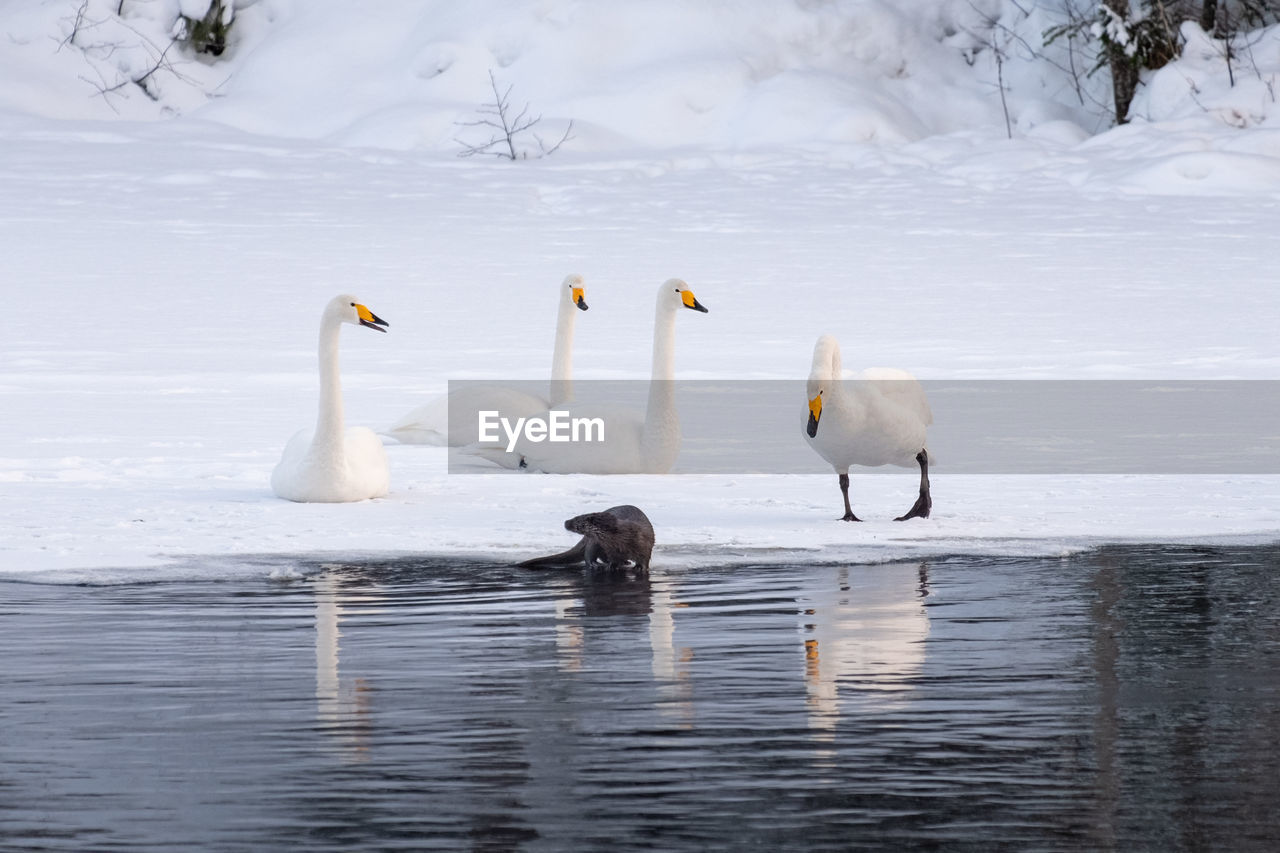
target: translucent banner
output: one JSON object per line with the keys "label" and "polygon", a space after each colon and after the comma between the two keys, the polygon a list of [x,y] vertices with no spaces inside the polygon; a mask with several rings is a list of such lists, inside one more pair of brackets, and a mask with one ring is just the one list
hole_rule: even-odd
{"label": "translucent banner", "polygon": [[[912,418],[932,418],[925,431],[932,471],[969,474],[1280,474],[1280,381],[967,380],[914,382],[846,379],[837,387],[827,388],[812,440],[808,435],[815,412],[804,381],[709,381],[580,380],[553,390],[546,381],[450,381],[448,398],[435,407],[434,424],[419,423],[423,435],[434,431],[433,443],[450,443],[450,473],[486,473],[498,466],[559,473],[777,474],[830,472],[831,468],[809,442],[904,442]],[[550,404],[551,390],[570,401]],[[922,395],[928,408],[922,416],[917,399]],[[899,461],[915,468],[911,453]]]}

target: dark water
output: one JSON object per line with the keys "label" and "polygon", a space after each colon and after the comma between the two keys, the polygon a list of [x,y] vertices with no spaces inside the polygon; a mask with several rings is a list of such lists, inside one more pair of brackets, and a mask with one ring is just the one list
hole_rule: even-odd
{"label": "dark water", "polygon": [[0,584],[0,849],[128,850],[415,849],[474,850],[1220,849],[1280,850],[1280,548],[1118,548],[1055,560],[956,559],[874,566],[744,566],[655,573],[648,582],[453,563],[303,566],[306,579],[82,587]]}

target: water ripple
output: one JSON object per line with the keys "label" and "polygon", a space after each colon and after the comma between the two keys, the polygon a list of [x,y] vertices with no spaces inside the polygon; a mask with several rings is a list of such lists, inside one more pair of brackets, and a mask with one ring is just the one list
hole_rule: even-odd
{"label": "water ripple", "polygon": [[975,849],[1274,849],[1280,838],[1274,807],[1280,785],[1280,551],[1272,549],[1125,548],[1054,560],[952,559],[920,564],[725,567],[654,572],[649,580],[532,572],[492,564],[405,559],[368,563],[291,561],[287,581],[187,582],[86,588],[6,583],[0,618],[5,703],[0,704],[0,848],[65,850],[444,849],[510,850]]}

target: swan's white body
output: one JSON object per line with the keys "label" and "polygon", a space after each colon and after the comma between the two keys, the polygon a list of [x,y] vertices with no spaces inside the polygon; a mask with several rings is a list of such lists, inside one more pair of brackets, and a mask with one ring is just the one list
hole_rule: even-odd
{"label": "swan's white body", "polygon": [[572,352],[576,313],[586,309],[583,277],[575,274],[567,276],[557,290],[558,308],[549,393],[546,397],[524,390],[502,386],[481,384],[461,388],[435,398],[409,412],[384,432],[402,443],[459,446],[474,443],[478,436],[478,412],[497,411],[512,421],[537,415],[572,398]]}
{"label": "swan's white body", "polygon": [[821,394],[822,402],[820,425],[812,438],[807,434],[808,411],[805,417],[805,438],[812,448],[839,473],[847,473],[851,465],[878,466],[890,464],[914,468],[916,454],[926,446],[926,431],[933,419],[923,388],[910,372],[889,368],[871,368],[845,379],[838,342],[832,337],[824,335],[817,342],[807,390],[809,400]]}
{"label": "swan's white body", "polygon": [[478,448],[475,453],[506,467],[521,467],[549,473],[622,474],[665,474],[674,466],[681,444],[680,426],[674,398],[674,378],[675,316],[683,307],[707,313],[682,280],[672,278],[660,286],[656,300],[651,379],[646,409],[643,413],[617,406],[590,404],[556,405],[555,410],[566,412],[566,418],[601,419],[604,423],[604,441],[581,441],[562,443],[532,442],[521,436],[512,452]]}
{"label": "swan's white body", "polygon": [[844,375],[838,343],[832,336],[824,335],[816,342],[807,389],[809,407],[803,428],[806,442],[840,474],[846,505],[846,520],[856,520],[848,506],[848,472],[851,465],[878,466],[889,464],[910,467],[917,464],[922,466],[921,500],[924,518],[928,516],[928,496],[926,431],[934,419],[923,388],[910,372],[888,368],[870,368],[848,379]]}
{"label": "swan's white body", "polygon": [[338,353],[340,327],[346,323],[375,328],[386,325],[353,297],[342,294],[330,301],[322,317],[319,339],[319,367],[320,381],[319,410],[316,428],[298,431],[288,443],[271,477],[272,489],[279,497],[298,502],[352,502],[386,495],[389,487],[389,468],[382,442],[372,430],[364,427],[345,428],[340,382]]}

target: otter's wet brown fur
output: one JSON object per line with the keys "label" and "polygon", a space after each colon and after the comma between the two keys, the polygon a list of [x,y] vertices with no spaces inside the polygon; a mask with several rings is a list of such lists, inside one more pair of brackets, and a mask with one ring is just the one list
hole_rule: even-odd
{"label": "otter's wet brown fur", "polygon": [[559,554],[523,561],[518,566],[530,568],[560,568],[579,567],[624,570],[634,568],[637,573],[647,573],[655,540],[653,528],[645,513],[633,505],[620,505],[603,511],[576,516],[565,522],[565,529],[582,535],[582,540],[571,549]]}

